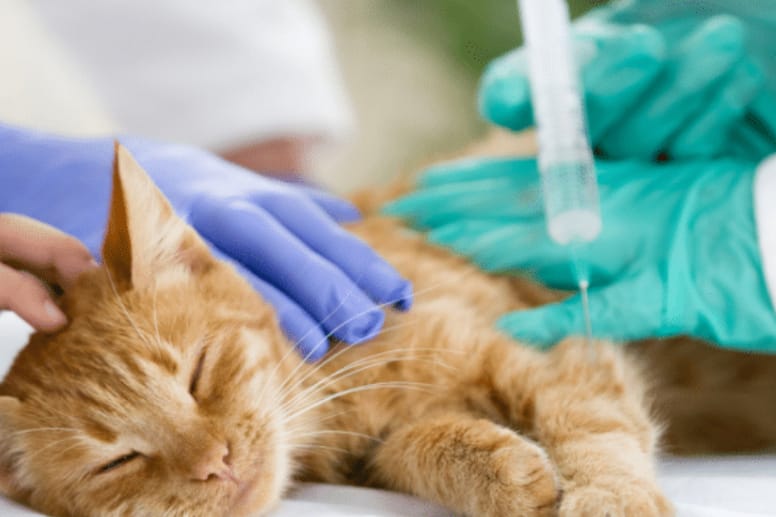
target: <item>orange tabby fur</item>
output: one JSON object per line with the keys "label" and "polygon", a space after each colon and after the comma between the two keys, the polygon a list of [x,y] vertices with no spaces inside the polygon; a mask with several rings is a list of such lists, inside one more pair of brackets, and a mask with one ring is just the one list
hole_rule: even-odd
{"label": "orange tabby fur", "polygon": [[[114,195],[104,251],[105,268],[86,274],[62,302],[72,324],[55,336],[34,335],[0,386],[0,477],[5,494],[45,512],[63,516],[118,515],[237,516],[272,508],[294,476],[300,479],[389,487],[434,500],[462,514],[478,516],[659,516],[673,513],[654,482],[653,457],[659,432],[649,415],[643,369],[657,389],[653,395],[672,443],[729,449],[725,434],[696,425],[718,408],[728,416],[749,410],[755,443],[736,442],[736,448],[772,445],[776,433],[773,412],[750,410],[756,402],[774,404],[775,364],[694,344],[641,344],[627,358],[622,349],[598,342],[593,362],[582,343],[570,339],[546,354],[518,345],[493,329],[494,319],[503,312],[543,304],[559,296],[525,280],[489,276],[388,219],[371,214],[351,229],[370,243],[415,284],[416,305],[408,314],[389,311],[384,332],[368,345],[334,348],[321,364],[304,364],[278,329],[273,312],[229,266],[213,259],[197,235],[174,215],[163,197],[125,150],[119,150],[114,175]],[[729,408],[698,397],[697,388],[710,385],[720,401],[756,393],[763,397]],[[100,469],[134,450],[143,455],[100,473]],[[360,203],[367,211],[379,204],[382,194]]]}

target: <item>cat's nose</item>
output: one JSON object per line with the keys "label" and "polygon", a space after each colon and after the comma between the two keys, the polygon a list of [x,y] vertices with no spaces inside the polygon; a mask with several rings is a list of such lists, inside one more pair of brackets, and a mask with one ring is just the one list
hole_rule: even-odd
{"label": "cat's nose", "polygon": [[239,484],[239,480],[228,462],[230,452],[227,444],[219,444],[211,447],[204,451],[191,465],[190,474],[193,480],[202,481],[217,479],[231,481]]}

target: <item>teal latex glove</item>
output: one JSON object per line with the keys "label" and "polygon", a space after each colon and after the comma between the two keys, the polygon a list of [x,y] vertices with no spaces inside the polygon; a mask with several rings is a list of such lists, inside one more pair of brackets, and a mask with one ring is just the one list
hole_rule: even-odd
{"label": "teal latex glove", "polygon": [[[753,211],[752,188],[755,167],[750,162],[724,159],[713,161],[669,162],[663,164],[598,161],[601,210],[605,223],[598,240],[575,251],[589,269],[591,288],[589,295],[593,335],[618,340],[687,334],[738,349],[776,352],[776,317],[763,278]],[[527,272],[551,287],[574,290],[577,282],[570,265],[569,249],[557,245],[548,238],[541,204],[538,170],[534,159],[463,160],[427,171],[421,178],[420,190],[387,206],[384,212],[406,218],[422,228],[430,229],[429,239],[466,256],[486,270],[496,272]],[[515,337],[539,345],[552,345],[566,336],[585,333],[580,296],[572,296],[562,302],[503,316],[498,326]]]}
{"label": "teal latex glove", "polygon": [[[575,50],[581,73],[591,139],[598,150],[608,157],[650,159],[664,153],[673,158],[736,156],[757,160],[776,151],[776,53],[772,51],[776,29],[776,7],[771,0],[701,0],[693,1],[635,0],[616,2],[594,11],[574,23]],[[519,49],[491,62],[483,77],[480,90],[480,108],[485,117],[497,124],[516,130],[530,127],[533,123],[524,50]]]}

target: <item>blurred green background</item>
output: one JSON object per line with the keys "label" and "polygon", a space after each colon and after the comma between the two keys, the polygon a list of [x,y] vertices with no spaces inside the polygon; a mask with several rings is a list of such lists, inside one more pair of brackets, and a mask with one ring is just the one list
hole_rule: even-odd
{"label": "blurred green background", "polygon": [[[478,116],[476,105],[477,81],[483,69],[491,59],[519,45],[521,39],[516,0],[318,0],[331,25],[341,66],[356,115],[357,129],[348,144],[331,156],[316,157],[314,168],[319,180],[335,190],[344,191],[389,180],[397,174],[415,169],[480,137],[488,129]],[[605,2],[589,0],[570,0],[573,17]]]}
{"label": "blurred green background", "polygon": [[[387,0],[382,3],[387,16],[391,16],[403,26],[409,35],[420,39],[424,44],[436,46],[446,52],[471,74],[478,76],[487,62],[505,51],[520,44],[522,40],[515,0]],[[571,0],[569,4],[572,17],[580,15],[596,5],[605,2],[588,0]]]}

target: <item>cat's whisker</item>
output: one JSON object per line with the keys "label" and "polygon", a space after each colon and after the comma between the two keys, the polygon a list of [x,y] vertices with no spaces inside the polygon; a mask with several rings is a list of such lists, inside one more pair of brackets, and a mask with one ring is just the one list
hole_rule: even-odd
{"label": "cat's whisker", "polygon": [[[305,380],[319,371],[331,362],[345,353],[356,350],[356,349],[351,346],[345,346],[318,363],[313,367],[303,372],[302,377],[294,382],[294,386],[291,387],[292,389],[300,384]],[[412,321],[407,321],[395,324],[385,328],[381,331],[382,335],[389,331],[408,326],[414,325],[418,322]],[[281,389],[285,389],[286,385],[293,380],[295,373],[300,370],[297,367],[284,381],[281,385]]]}
{"label": "cat's whisker", "polygon": [[[346,326],[346,325],[359,318],[365,314],[373,310],[373,308],[369,308],[354,315],[339,324],[333,328],[318,341],[302,359],[306,362],[318,348],[328,342],[330,338],[334,336],[334,333]],[[334,310],[329,315],[326,319],[320,322],[320,324],[324,323],[350,296],[352,292],[348,292],[343,299]],[[376,307],[382,309],[401,300],[396,300],[374,305]],[[300,338],[294,345],[293,350],[301,340]],[[292,373],[299,368],[299,364]],[[306,337],[312,329],[304,336]]]}
{"label": "cat's whisker", "polygon": [[426,383],[418,383],[397,381],[393,382],[381,382],[368,384],[347,389],[328,395],[303,407],[284,417],[286,422],[292,421],[310,411],[332,400],[355,393],[378,389],[405,389],[429,392],[433,392],[433,385]]}
{"label": "cat's whisker", "polygon": [[[344,347],[328,357],[321,361],[316,365],[306,370],[302,370],[303,374],[298,380],[293,379],[305,363],[298,364],[291,372],[286,379],[284,379],[280,386],[281,393],[284,395],[293,390],[308,378],[313,375],[335,359],[347,351],[350,347]],[[292,346],[291,351],[294,350]],[[294,383],[289,385],[292,381]]]}
{"label": "cat's whisker", "polygon": [[[284,403],[283,408],[292,406],[299,400],[310,396],[317,392],[325,389],[331,385],[369,369],[380,366],[389,361],[411,361],[417,363],[426,363],[431,365],[444,367],[453,370],[450,366],[440,361],[433,355],[425,356],[393,355],[386,352],[374,355],[346,365],[329,375],[320,380],[313,385],[306,388],[289,400]],[[431,348],[429,352],[434,352]],[[407,349],[408,352],[413,350]]]}
{"label": "cat's whisker", "polygon": [[[453,279],[442,281],[415,292],[414,296],[416,300],[421,296],[453,282],[454,281],[458,282],[468,274],[474,274],[476,271],[473,267],[468,273]],[[368,309],[357,314],[342,323],[333,329],[317,344],[313,348],[304,358],[306,360],[318,347],[327,342],[329,338],[340,328],[355,319],[372,309]],[[288,356],[296,350],[296,346],[300,341],[296,341],[293,345],[283,356],[278,363],[273,371],[273,373]],[[397,298],[377,305],[381,309],[391,306],[403,299]],[[292,371],[287,379],[291,379],[302,366],[305,362],[300,362]],[[324,360],[323,364],[332,359],[348,348],[346,348]]]}
{"label": "cat's whisker", "polygon": [[[303,357],[306,361],[318,347],[332,336],[332,334],[355,319],[372,310],[372,307],[357,314],[338,325],[330,331],[324,337],[325,339],[318,343]],[[375,307],[382,309],[393,306],[397,303],[401,302],[404,298],[397,297],[375,305]],[[332,311],[322,320],[318,323],[323,323],[329,319],[344,303],[350,296],[352,292],[348,292]],[[436,289],[440,285],[433,285],[412,294],[416,297],[424,292]],[[298,343],[308,336],[312,329],[311,329],[294,343],[292,349],[294,349]],[[288,351],[281,360],[282,361],[288,355]],[[440,282],[442,285],[451,281]]]}
{"label": "cat's whisker", "polygon": [[[339,417],[351,418],[353,413],[356,411],[356,408],[349,408],[347,409],[343,409],[335,412],[323,410],[324,414],[321,416],[317,416],[315,420],[316,425],[322,425]],[[292,425],[285,425],[284,430],[289,434],[287,435],[292,436],[301,431],[307,432],[311,429],[309,424],[300,422],[300,423]],[[287,420],[285,424],[288,424]]]}
{"label": "cat's whisker", "polygon": [[331,450],[346,454],[351,452],[343,448],[338,447],[321,445],[317,444],[302,444],[300,445],[294,445],[293,449],[297,450],[302,449],[318,450],[316,449],[325,450]]}
{"label": "cat's whisker", "polygon": [[[295,381],[293,385],[285,387],[291,379],[291,377],[287,378],[281,386],[281,393],[285,396],[289,391],[293,391],[307,379],[319,371],[336,358],[349,351],[355,351],[356,349],[349,346],[345,346],[322,362],[306,372],[302,377]],[[384,356],[397,352],[408,352],[412,351],[419,352],[427,352],[430,354],[435,354],[439,352],[438,348],[428,347],[411,347],[413,348],[393,349],[376,354],[371,354],[370,356],[344,366],[354,366],[359,362]],[[387,328],[386,331],[390,331],[399,328],[416,324],[418,322],[404,322]],[[450,366],[445,364],[440,361],[439,366],[450,368]],[[449,353],[463,353],[462,351],[454,350],[450,350]],[[330,376],[337,372],[333,372]]]}
{"label": "cat's whisker", "polygon": [[[342,354],[350,350],[354,350],[350,347],[343,347],[324,361],[312,368],[301,377],[295,381],[293,385],[286,386],[292,378],[291,376],[285,380],[281,386],[283,394],[293,390],[308,378],[320,370]],[[405,348],[403,349],[393,349],[369,356],[348,364],[350,365],[354,365],[359,362],[395,353],[402,353],[414,350],[410,348]]]}
{"label": "cat's whisker", "polygon": [[131,316],[126,306],[122,300],[116,286],[109,268],[105,268],[109,284],[118,304],[130,325],[134,330],[140,340],[144,343],[150,346],[150,344],[145,333],[141,332],[139,328]]}
{"label": "cat's whisker", "polygon": [[[344,415],[348,415],[354,412],[355,408],[344,409],[335,413],[330,413],[322,417],[316,418],[316,423],[321,424],[328,421]],[[296,428],[292,426],[290,427],[286,427],[289,433],[293,433]],[[309,430],[309,426],[303,425],[300,427],[305,430]]]}
{"label": "cat's whisker", "polygon": [[[365,370],[372,367],[381,365],[389,361],[403,361],[408,360],[431,363],[451,369],[452,367],[437,360],[435,356],[438,351],[436,348],[419,347],[415,348],[394,349],[371,355],[356,361],[347,364],[323,378],[310,387],[306,388],[299,394],[293,398],[287,405],[292,402],[301,395],[314,392],[319,385],[324,384],[317,389],[323,389],[328,385]],[[279,398],[284,398],[291,391],[297,388],[306,378],[302,378],[292,386],[287,389],[282,391]],[[412,352],[427,352],[430,358],[420,357],[416,357],[407,355]],[[346,375],[339,375],[347,372],[351,372]]]}
{"label": "cat's whisker", "polygon": [[158,289],[155,285],[154,287],[152,303],[152,315],[155,334],[157,341],[160,345],[162,341],[159,329],[158,322],[157,299]]}
{"label": "cat's whisker", "polygon": [[77,441],[77,442],[61,450],[57,451],[59,455],[63,455],[67,452],[73,449],[84,445],[82,441]]}
{"label": "cat's whisker", "polygon": [[[281,358],[270,376],[272,377],[278,368],[291,353],[295,353],[297,345],[303,341],[314,329],[314,327],[312,327],[304,334],[294,342],[290,348]],[[349,291],[332,310],[318,324],[322,324],[335,314],[338,309],[342,307],[345,302],[352,295]],[[304,357],[305,362],[321,343],[317,343]],[[324,337],[328,340],[328,335]]]}
{"label": "cat's whisker", "polygon": [[33,451],[25,457],[28,461],[46,451],[52,447],[66,443],[73,440],[77,440],[77,443],[58,452],[65,452],[81,444],[82,443],[81,436],[70,436],[57,440],[53,441],[41,448]]}
{"label": "cat's whisker", "polygon": [[[25,457],[28,461],[45,452],[52,447],[74,440],[79,441],[75,445],[81,444],[81,435],[72,435],[70,436],[66,436],[57,440],[52,441],[43,447],[35,450],[30,453]],[[14,435],[20,434],[22,433],[14,433]],[[69,449],[73,447],[68,447],[65,451]]]}
{"label": "cat's whisker", "polygon": [[328,402],[351,394],[378,389],[414,389],[433,393],[436,386],[432,384],[406,381],[391,381],[389,382],[378,382],[350,388],[343,390],[327,396],[289,415],[285,416],[285,421],[290,421]]}
{"label": "cat's whisker", "polygon": [[[339,370],[333,374],[322,379],[317,383],[312,386],[305,389],[283,405],[283,409],[287,409],[297,403],[300,399],[304,399],[338,382],[372,368],[384,364],[387,359],[379,358],[373,361],[368,361],[360,365],[353,363],[353,369],[350,365]],[[436,365],[438,363],[432,359],[428,360],[424,358],[398,358],[398,360],[411,360],[414,362]]]}
{"label": "cat's whisker", "polygon": [[315,394],[338,382],[381,364],[382,364],[382,361],[374,361],[366,364],[359,368],[354,369],[341,375],[337,378],[333,378],[325,377],[323,384],[319,382],[295,395],[293,398],[281,405],[281,411],[289,411],[296,405],[307,400]]}
{"label": "cat's whisker", "polygon": [[366,439],[380,443],[384,443],[384,440],[368,434],[350,431],[340,430],[331,430],[326,429],[322,430],[318,430],[311,432],[295,434],[296,433],[289,433],[291,440],[296,439],[312,437],[323,435],[338,435],[349,436]]}
{"label": "cat's whisker", "polygon": [[[266,388],[274,378],[280,366],[291,354],[296,352],[297,340],[281,358],[270,373],[268,382],[260,394],[262,396],[265,394]],[[308,377],[325,365],[351,348],[344,347],[327,358],[310,371],[303,376],[303,379]],[[300,383],[294,380],[294,376],[306,363],[302,360],[292,371],[279,387],[282,392],[286,392],[286,385],[290,382]],[[439,288],[452,282],[452,279],[437,283],[415,292],[414,296],[416,300],[422,295]],[[318,343],[304,359],[306,360],[309,356],[317,347],[326,342],[331,335],[343,325],[364,314],[366,311],[356,315],[329,332],[320,343]],[[403,299],[397,298],[378,305],[378,307],[383,308],[393,305]],[[460,277],[455,281],[460,281]],[[472,269],[471,273],[475,272]],[[398,326],[393,327],[398,329]]]}
{"label": "cat's whisker", "polygon": [[67,432],[74,432],[79,430],[75,428],[65,427],[38,427],[40,428],[27,429],[13,432],[8,435],[10,437],[14,437],[25,434],[39,432],[50,432],[54,431]]}
{"label": "cat's whisker", "polygon": [[[346,325],[374,309],[370,308],[353,315],[332,329],[304,356],[305,362],[317,348],[326,343],[331,336],[337,331]],[[416,292],[414,295],[416,299],[421,295],[439,288],[454,281],[452,278],[438,283]],[[404,298],[395,298],[379,304],[374,305],[378,308],[384,309],[394,305]],[[459,282],[462,277],[460,276],[454,280]],[[292,373],[300,367],[299,364]],[[287,357],[289,353],[286,353],[283,358]],[[292,349],[296,347],[297,341]]]}

